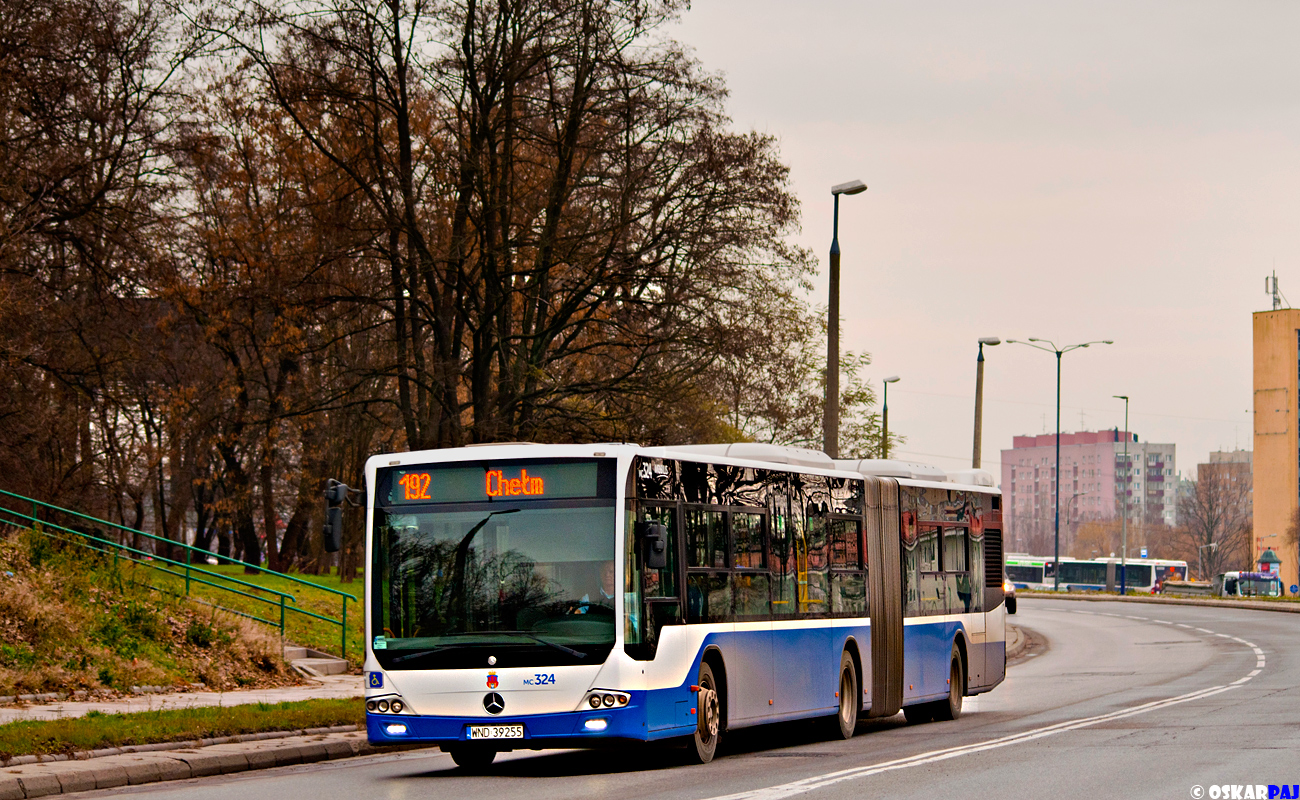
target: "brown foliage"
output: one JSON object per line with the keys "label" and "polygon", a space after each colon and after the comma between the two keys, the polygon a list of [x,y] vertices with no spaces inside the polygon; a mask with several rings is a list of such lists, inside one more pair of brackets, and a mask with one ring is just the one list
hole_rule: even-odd
{"label": "brown foliage", "polygon": [[[116,0],[1,0],[0,99],[0,257],[0,468],[26,481],[5,486],[185,540],[277,569],[326,567],[317,539],[322,481],[331,475],[355,484],[370,453],[506,440],[765,441],[815,446],[820,438],[823,319],[803,300],[813,256],[785,242],[798,225],[798,208],[771,136],[729,130],[723,85],[663,34],[684,4],[670,0],[535,0],[404,2],[198,3],[170,11]],[[868,356],[848,354],[842,450],[871,456],[879,440],[873,391],[860,376]],[[361,552],[360,521],[350,517],[340,569],[353,575]],[[186,60],[203,41],[217,45],[202,61]]]}

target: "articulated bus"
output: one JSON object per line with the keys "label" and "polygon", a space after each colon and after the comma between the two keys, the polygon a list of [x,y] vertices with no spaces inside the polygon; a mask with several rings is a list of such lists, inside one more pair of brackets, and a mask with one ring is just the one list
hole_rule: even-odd
{"label": "articulated bus", "polygon": [[709,762],[726,730],[786,720],[825,716],[827,734],[849,738],[860,717],[889,717],[902,709],[910,723],[958,717],[964,696],[987,692],[1003,681],[1005,666],[1000,495],[987,472],[954,473],[894,461],[834,461],[818,451],[750,444],[647,448],[624,444],[586,446],[511,444],[385,455],[367,461],[366,700],[368,737],[373,743],[436,742],[462,767],[484,769],[500,751],[676,740],[693,761]]}
{"label": "articulated bus", "polygon": [[[1120,559],[1115,557],[1084,560],[1062,556],[1059,567],[1061,591],[1104,591],[1109,586],[1118,587],[1120,580]],[[1124,582],[1126,590],[1136,593],[1158,593],[1166,580],[1186,580],[1188,569],[1186,561],[1158,559],[1129,559],[1124,569]],[[1017,588],[1052,592],[1056,587],[1057,579],[1054,559],[1017,553],[1007,553],[1006,558],[1007,577]]]}
{"label": "articulated bus", "polygon": [[1022,553],[1009,552],[1005,556],[1005,568],[1006,578],[1018,589],[1042,591],[1053,589],[1052,583],[1045,580],[1046,565],[1052,562],[1052,557],[1034,556]]}

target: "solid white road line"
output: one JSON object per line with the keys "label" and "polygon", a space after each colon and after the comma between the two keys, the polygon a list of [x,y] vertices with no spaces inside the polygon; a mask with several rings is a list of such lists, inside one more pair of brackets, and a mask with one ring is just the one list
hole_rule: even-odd
{"label": "solid white road line", "polygon": [[[1225,692],[1244,684],[1259,674],[1264,667],[1264,658],[1261,649],[1253,643],[1224,634],[1213,634],[1220,637],[1233,639],[1251,648],[1257,656],[1256,670],[1226,685],[1217,686],[1104,714],[1059,723],[978,743],[931,751],[882,763],[823,774],[784,784],[713,797],[707,800],[777,800],[802,794],[846,781],[902,769],[934,763],[966,755],[1004,747],[1094,725],[1100,723],[1142,714]],[[1135,617],[1128,618],[1165,624],[1173,624],[1166,621]]]}

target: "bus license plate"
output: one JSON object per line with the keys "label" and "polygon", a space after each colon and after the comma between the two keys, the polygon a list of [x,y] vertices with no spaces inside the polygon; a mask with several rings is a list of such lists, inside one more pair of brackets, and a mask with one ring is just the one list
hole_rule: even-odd
{"label": "bus license plate", "polygon": [[523,725],[473,725],[469,727],[471,740],[494,739],[524,739]]}

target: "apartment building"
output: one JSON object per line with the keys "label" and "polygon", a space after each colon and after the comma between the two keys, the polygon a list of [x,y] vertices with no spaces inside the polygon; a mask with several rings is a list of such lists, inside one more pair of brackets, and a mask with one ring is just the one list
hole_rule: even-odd
{"label": "apartment building", "polygon": [[[1176,524],[1178,482],[1175,444],[1141,442],[1136,435],[1115,430],[1061,433],[1060,460],[1062,475],[1059,483],[1061,530],[1079,521],[1118,519],[1127,507],[1130,520]],[[1058,485],[1054,478],[1056,434],[1014,437],[1012,448],[1001,452],[1004,517],[1010,549],[1048,554],[1053,536],[1055,500]]]}

